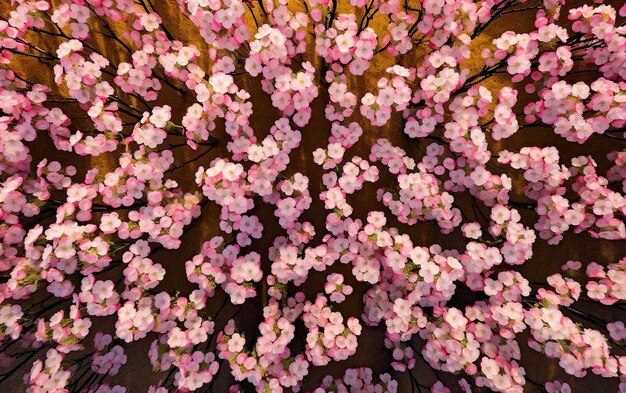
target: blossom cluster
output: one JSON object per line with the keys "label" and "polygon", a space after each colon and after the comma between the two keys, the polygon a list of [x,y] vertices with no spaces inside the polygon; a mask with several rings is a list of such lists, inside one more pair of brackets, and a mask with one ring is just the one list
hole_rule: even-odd
{"label": "blossom cluster", "polygon": [[[511,393],[525,392],[530,384],[550,393],[573,391],[575,379],[593,373],[626,391],[624,304],[626,292],[626,202],[626,7],[607,0],[570,8],[564,1],[378,0],[173,0],[14,0],[0,7],[0,274],[0,383],[22,383],[27,392],[125,393],[143,388],[152,393],[204,391],[310,392],[394,392],[425,388],[436,393],[482,389]],[[155,378],[125,378],[143,344]],[[525,367],[548,359],[563,372],[536,382]],[[601,242],[597,254],[570,256],[564,249],[582,239]],[[437,377],[428,387],[420,377],[422,367]],[[517,15],[524,26],[516,31],[506,30]],[[377,361],[353,366],[371,353]],[[132,380],[129,386],[113,384],[113,380]],[[320,366],[333,374],[318,378]]]}

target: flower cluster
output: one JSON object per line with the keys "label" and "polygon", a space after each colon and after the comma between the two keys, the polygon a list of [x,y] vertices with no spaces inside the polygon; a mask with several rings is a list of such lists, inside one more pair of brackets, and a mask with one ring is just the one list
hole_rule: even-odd
{"label": "flower cluster", "polygon": [[357,337],[361,334],[362,328],[358,320],[353,317],[348,318],[345,325],[341,313],[337,312],[333,312],[327,304],[327,299],[323,296],[318,296],[313,303],[307,302],[304,307],[303,319],[306,327],[309,329],[306,339],[307,344],[306,349],[306,355],[313,365],[318,366],[322,366],[328,364],[330,360],[344,360],[356,352],[357,344]]}
{"label": "flower cluster", "polygon": [[260,255],[255,252],[240,256],[240,246],[226,243],[222,237],[215,237],[203,244],[201,254],[197,255],[185,264],[187,275],[189,282],[198,284],[200,288],[210,296],[214,294],[217,285],[221,285],[225,292],[230,295],[230,299],[233,304],[242,304],[246,298],[254,297],[256,293],[254,282],[260,281],[263,276],[260,266]]}
{"label": "flower cluster", "polygon": [[382,374],[376,377],[373,371],[369,368],[358,368],[356,369],[347,369],[342,378],[333,379],[330,375],[324,378],[321,386],[314,391],[314,393],[353,391],[369,391],[391,393],[397,392],[398,384],[388,373]]}
{"label": "flower cluster", "polygon": [[[563,1],[381,0],[184,0],[168,1],[90,0],[13,0],[0,7],[0,284],[0,392],[16,387],[21,377],[26,392],[126,393],[127,388],[110,381],[127,379],[137,349],[146,348],[155,378],[133,378],[130,388],[155,393],[203,391],[312,392],[395,392],[426,388],[435,393],[454,391],[440,373],[455,373],[460,391],[484,388],[499,392],[522,393],[531,384],[550,393],[588,389],[562,373],[582,379],[589,371],[626,389],[624,302],[626,298],[626,258],[621,254],[626,233],[626,62],[626,5],[618,9],[608,1],[573,8]],[[564,371],[547,381],[534,381],[524,367],[548,357]],[[602,242],[602,254],[590,259],[576,253],[579,239]],[[438,378],[428,386],[413,374],[423,365]],[[318,367],[330,367],[334,374],[321,378]],[[370,352],[379,359],[364,365]]]}
{"label": "flower cluster", "polygon": [[591,280],[586,284],[587,294],[590,298],[598,301],[603,304],[610,305],[621,300],[626,300],[626,293],[624,284],[626,277],[626,257],[615,263],[609,264],[607,268],[594,262],[587,264],[586,274]]}

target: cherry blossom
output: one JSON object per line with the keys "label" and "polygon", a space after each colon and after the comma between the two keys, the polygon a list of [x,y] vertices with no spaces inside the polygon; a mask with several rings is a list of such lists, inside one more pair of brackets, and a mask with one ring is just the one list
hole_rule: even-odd
{"label": "cherry blossom", "polygon": [[[624,303],[626,296],[626,259],[621,246],[626,238],[626,6],[608,0],[573,6],[564,1],[376,0],[186,0],[166,1],[138,0],[12,0],[0,9],[0,391],[20,386],[27,392],[125,393],[144,387],[150,393],[205,391],[310,392],[394,392],[418,389],[439,393],[477,389],[516,393],[535,387],[550,393],[590,389],[582,379],[591,372],[621,392],[626,390]],[[132,373],[143,349],[153,370],[145,382]],[[578,240],[593,245],[583,253]]]}

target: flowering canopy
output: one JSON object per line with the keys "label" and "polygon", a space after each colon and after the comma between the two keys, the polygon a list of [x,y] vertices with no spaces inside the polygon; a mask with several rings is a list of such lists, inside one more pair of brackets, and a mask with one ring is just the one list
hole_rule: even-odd
{"label": "flowering canopy", "polygon": [[[18,376],[28,392],[134,392],[141,382],[117,383],[116,374],[148,359],[152,368],[151,393],[200,391],[315,392],[478,391],[522,392],[533,387],[545,392],[570,392],[573,379],[592,374],[612,380],[614,390],[626,391],[626,328],[623,322],[626,296],[626,23],[626,6],[619,1],[565,7],[565,0],[298,0],[10,0],[0,11],[0,387]],[[612,241],[622,253],[606,264],[591,256],[552,255],[563,271],[553,270],[533,252],[542,245],[556,246],[573,233],[604,245]],[[525,362],[536,350],[560,369],[549,381],[532,379]],[[363,364],[362,345],[386,358],[385,364]],[[207,227],[198,247],[186,234],[202,223]],[[438,235],[435,242],[417,238],[424,232]],[[529,266],[543,274],[538,282]],[[339,364],[341,372],[323,366]]]}

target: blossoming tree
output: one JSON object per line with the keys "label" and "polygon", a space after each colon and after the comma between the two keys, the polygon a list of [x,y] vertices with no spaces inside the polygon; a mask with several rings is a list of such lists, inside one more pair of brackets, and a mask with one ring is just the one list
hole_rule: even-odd
{"label": "blossoming tree", "polygon": [[[563,0],[222,0],[10,0],[0,7],[0,390],[34,392],[288,392],[529,391],[554,392],[588,391],[591,383],[626,392],[626,73],[626,6],[620,1],[570,5]],[[579,242],[592,245],[582,253],[574,252]]]}

